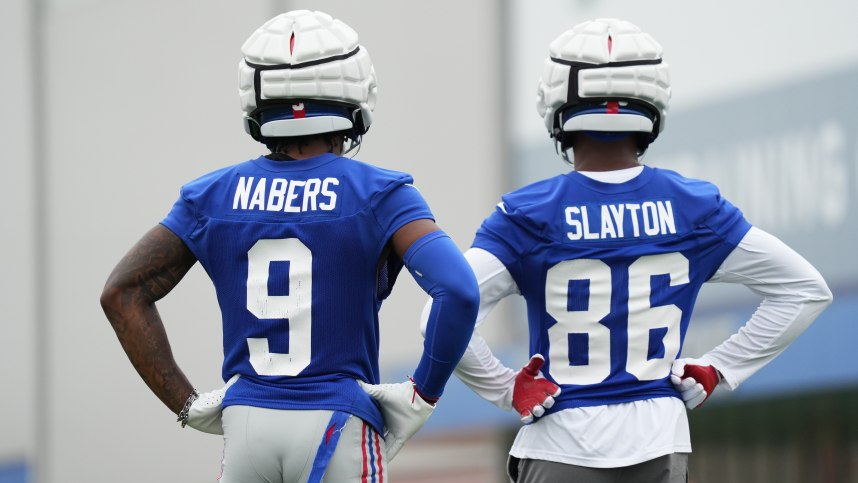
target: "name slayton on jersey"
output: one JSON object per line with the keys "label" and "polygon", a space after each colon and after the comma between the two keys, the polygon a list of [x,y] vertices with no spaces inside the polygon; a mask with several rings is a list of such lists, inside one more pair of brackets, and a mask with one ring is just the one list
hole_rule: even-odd
{"label": "name slayton on jersey", "polygon": [[234,192],[232,210],[254,210],[272,212],[296,213],[322,211],[335,211],[338,202],[337,188],[340,184],[339,180],[333,177],[317,178],[311,178],[304,180],[287,179],[283,178],[250,177],[241,176],[237,180]]}
{"label": "name slayton on jersey", "polygon": [[565,206],[564,211],[564,218],[566,237],[571,241],[588,240],[600,240],[664,236],[677,234],[674,212],[671,200],[658,200],[635,203],[624,203],[610,204]]}

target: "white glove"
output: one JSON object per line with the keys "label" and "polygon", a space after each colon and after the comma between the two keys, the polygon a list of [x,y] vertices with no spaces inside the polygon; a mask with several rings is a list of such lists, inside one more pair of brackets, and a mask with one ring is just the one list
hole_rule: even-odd
{"label": "white glove", "polygon": [[679,392],[688,409],[693,409],[702,405],[712,393],[722,378],[715,368],[705,361],[697,359],[687,358],[675,360],[672,366],[670,378],[672,383]]}
{"label": "white glove", "polygon": [[424,400],[416,392],[416,387],[411,380],[397,384],[384,384],[374,385],[359,381],[361,388],[377,401],[381,406],[382,414],[385,420],[385,427],[386,457],[391,462],[405,443],[409,439],[423,426],[432,413],[435,407]]}
{"label": "white glove", "polygon": [[235,373],[222,388],[201,394],[192,404],[188,412],[187,425],[202,432],[213,434],[223,435],[223,429],[221,416],[222,410],[221,404],[224,398],[228,388],[238,380],[240,376]]}

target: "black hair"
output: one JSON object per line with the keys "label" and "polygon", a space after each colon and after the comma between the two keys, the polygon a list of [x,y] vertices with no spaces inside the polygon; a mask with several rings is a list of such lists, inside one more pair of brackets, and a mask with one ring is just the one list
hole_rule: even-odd
{"label": "black hair", "polygon": [[270,150],[272,155],[285,154],[289,146],[296,146],[299,151],[312,141],[321,140],[327,144],[328,148],[328,152],[333,152],[335,148],[345,142],[345,138],[351,138],[352,130],[330,132],[303,136],[281,137],[263,137],[260,139],[266,146]]}
{"label": "black hair", "polygon": [[[637,146],[638,156],[642,156],[654,139],[654,137],[651,133],[641,132],[629,132],[629,134],[633,135]],[[565,152],[569,149],[574,147],[575,134],[582,133],[584,131],[573,131],[571,132],[561,132],[559,136],[559,142],[560,152]]]}

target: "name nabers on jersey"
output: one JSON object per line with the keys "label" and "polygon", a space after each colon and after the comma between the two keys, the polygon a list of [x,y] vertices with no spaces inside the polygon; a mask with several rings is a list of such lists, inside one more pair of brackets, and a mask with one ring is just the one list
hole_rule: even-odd
{"label": "name nabers on jersey", "polygon": [[238,180],[235,190],[233,205],[233,210],[257,210],[262,211],[296,213],[314,211],[331,211],[336,209],[337,194],[332,188],[341,184],[337,178],[327,177],[323,179],[317,178],[312,178],[304,180],[291,180],[282,178],[248,177],[241,176]]}

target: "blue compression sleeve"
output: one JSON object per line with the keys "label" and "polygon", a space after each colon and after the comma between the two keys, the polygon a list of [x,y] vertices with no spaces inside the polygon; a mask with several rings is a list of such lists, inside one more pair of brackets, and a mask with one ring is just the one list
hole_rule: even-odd
{"label": "blue compression sleeve", "polygon": [[426,329],[423,354],[413,377],[415,384],[422,395],[431,398],[440,397],[448,380],[467,347],[474,329],[480,298],[478,284],[471,268],[458,248],[444,232],[436,231],[425,235],[413,243],[404,256],[405,264],[417,282],[433,299]]}

